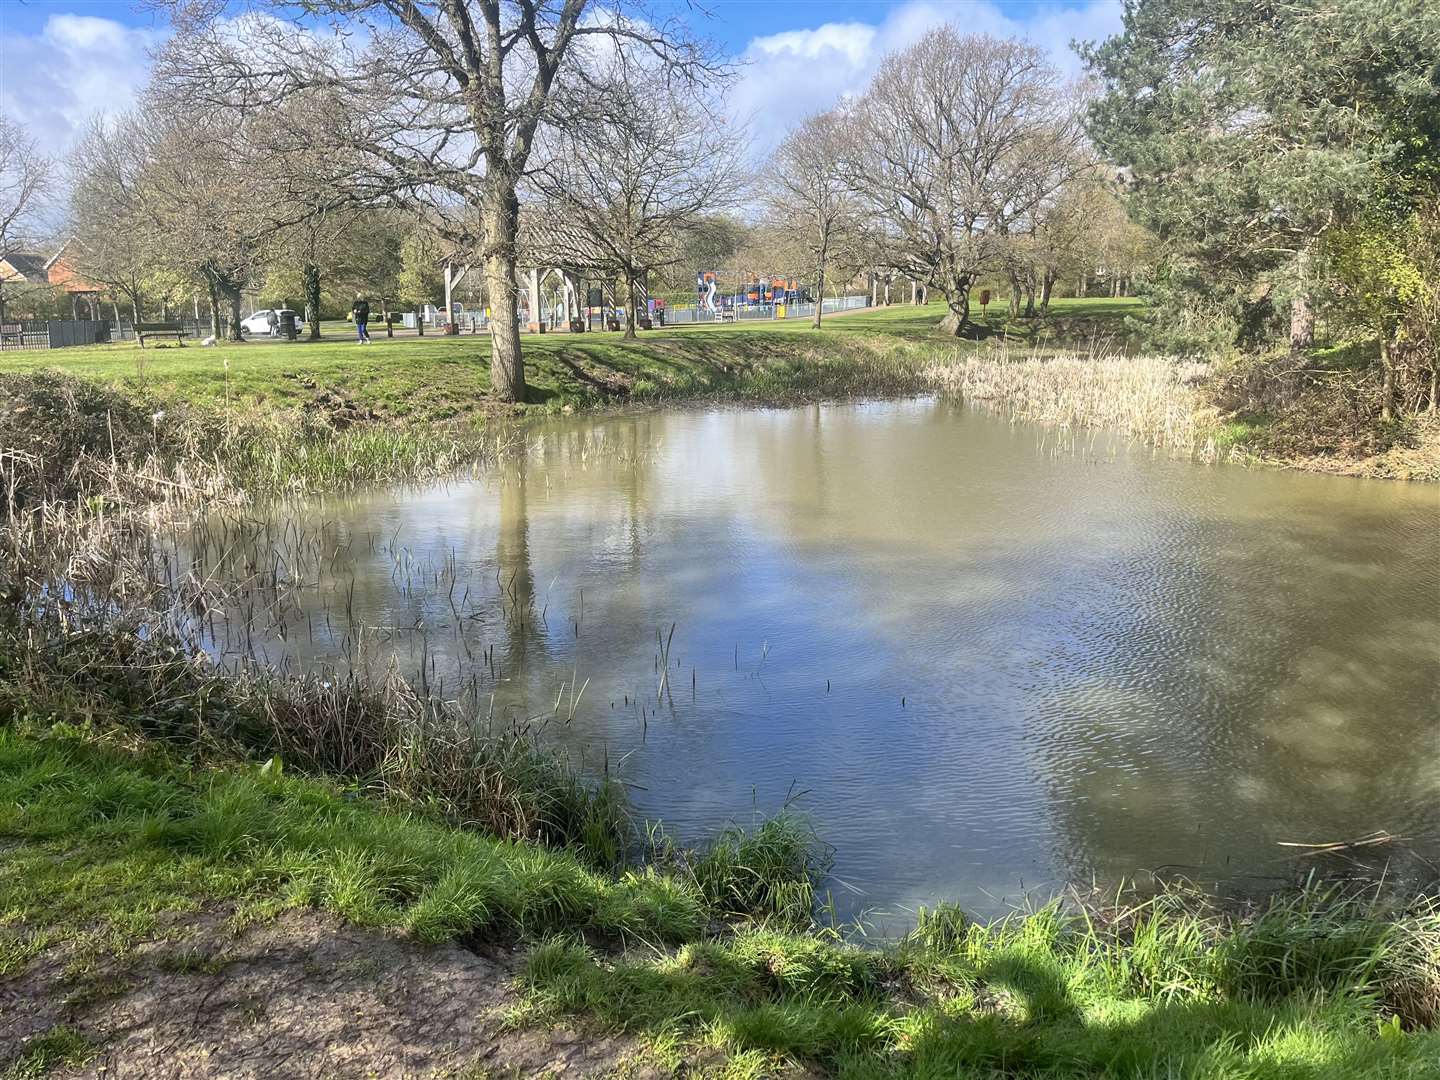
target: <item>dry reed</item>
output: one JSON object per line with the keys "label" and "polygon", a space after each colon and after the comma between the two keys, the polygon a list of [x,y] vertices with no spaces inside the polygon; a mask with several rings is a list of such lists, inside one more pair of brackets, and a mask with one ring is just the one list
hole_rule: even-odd
{"label": "dry reed", "polygon": [[1214,433],[1219,414],[1205,402],[1200,386],[1208,372],[1207,365],[1151,355],[1014,355],[1002,350],[990,355],[959,354],[931,366],[929,375],[933,388],[974,400],[991,402],[1007,411],[1014,419],[1052,425],[1063,429],[1110,428],[1132,441],[1191,454],[1210,461],[1218,456]]}

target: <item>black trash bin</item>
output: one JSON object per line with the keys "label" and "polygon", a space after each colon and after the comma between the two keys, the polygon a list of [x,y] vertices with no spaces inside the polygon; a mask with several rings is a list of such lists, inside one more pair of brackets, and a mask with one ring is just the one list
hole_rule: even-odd
{"label": "black trash bin", "polygon": [[295,341],[298,337],[295,314],[289,311],[280,313],[279,322],[279,331],[282,338],[289,341]]}

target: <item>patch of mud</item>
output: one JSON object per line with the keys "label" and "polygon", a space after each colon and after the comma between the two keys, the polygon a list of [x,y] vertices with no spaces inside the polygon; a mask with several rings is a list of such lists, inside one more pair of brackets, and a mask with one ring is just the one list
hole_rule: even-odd
{"label": "patch of mud", "polygon": [[519,998],[513,984],[519,958],[507,949],[494,949],[481,956],[452,945],[426,947],[393,935],[347,926],[323,915],[303,912],[233,935],[216,912],[190,921],[166,940],[143,946],[133,958],[89,983],[92,992],[79,994],[63,980],[64,949],[52,951],[0,985],[0,1074],[25,1053],[28,1042],[62,1024],[79,1031],[98,1048],[94,1058],[66,1075],[90,1078],[433,1077],[578,1077],[663,1075],[639,1066],[637,1043],[575,1030],[506,1031],[503,1017]]}
{"label": "patch of mud", "polygon": [[322,419],[337,431],[355,423],[375,422],[383,418],[379,412],[358,402],[346,392],[332,387],[326,387],[310,376],[288,374],[312,395],[300,406],[304,412]]}

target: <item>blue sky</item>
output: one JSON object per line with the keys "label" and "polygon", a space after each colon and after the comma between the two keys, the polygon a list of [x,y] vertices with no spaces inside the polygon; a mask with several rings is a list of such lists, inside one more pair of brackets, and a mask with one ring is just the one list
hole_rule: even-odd
{"label": "blue sky", "polygon": [[[934,25],[952,21],[963,29],[1027,38],[1048,51],[1059,66],[1073,73],[1080,67],[1068,48],[1071,38],[1094,39],[1116,32],[1120,21],[1120,0],[785,0],[711,0],[711,17],[692,20],[744,65],[732,98],[735,115],[751,125],[761,153],[776,141],[796,118],[831,106],[840,96],[861,90],[884,53],[910,43]],[[0,0],[0,109],[24,122],[48,142],[68,143],[93,112],[125,109],[144,82],[148,65],[146,52],[165,37],[164,20],[127,0]],[[692,10],[683,0],[657,0],[683,11]]]}

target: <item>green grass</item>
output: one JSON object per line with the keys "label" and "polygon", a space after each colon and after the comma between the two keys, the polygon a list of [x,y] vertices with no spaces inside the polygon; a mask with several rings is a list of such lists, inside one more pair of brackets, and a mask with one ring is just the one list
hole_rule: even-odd
{"label": "green grass", "polygon": [[41,1077],[57,1069],[80,1067],[93,1056],[94,1047],[82,1033],[61,1024],[30,1040],[20,1055],[0,1076],[0,1080],[30,1080]]}
{"label": "green grass", "polygon": [[[1406,1034],[1402,1021],[1387,1019],[1386,985],[1392,969],[1409,970],[1396,929],[1359,911],[1285,902],[1251,923],[1226,924],[1163,897],[1131,915],[1132,925],[1103,929],[1055,907],[936,939],[924,928],[886,950],[866,950],[758,929],[728,939],[693,944],[662,958],[608,959],[573,938],[556,937],[532,951],[526,972],[533,1015],[598,1014],[615,1027],[667,1045],[716,1047],[765,1068],[796,1059],[839,1077],[1138,1077],[1234,1080],[1367,1077],[1432,1078],[1440,1059],[1440,1034]],[[1433,951],[1437,924],[1433,914],[1425,923]]]}
{"label": "green grass", "polygon": [[106,745],[62,724],[37,736],[0,728],[0,835],[19,846],[7,853],[0,905],[7,926],[0,951],[0,975],[10,973],[50,943],[65,939],[82,951],[123,950],[155,927],[159,916],[227,899],[261,912],[312,905],[364,926],[403,927],[427,942],[480,933],[498,937],[580,929],[619,938],[680,942],[701,932],[710,914],[697,890],[681,881],[641,869],[609,876],[592,870],[575,854],[447,826],[431,816],[381,804],[327,784],[255,765],[214,770],[188,764],[152,746],[138,753]]}
{"label": "green grass", "polygon": [[[608,400],[669,398],[726,394],[784,397],[807,390],[837,394],[890,384],[885,371],[861,371],[916,345],[927,355],[948,343],[934,332],[943,307],[899,305],[830,318],[817,334],[805,319],[688,326],[644,332],[630,342],[617,333],[527,335],[522,341],[532,404],[543,406],[586,405]],[[463,416],[475,411],[488,394],[489,341],[486,335],[385,337],[377,333],[372,346],[359,346],[347,338],[282,344],[268,343],[140,350],[132,343],[0,356],[0,373],[52,368],[154,397],[206,406],[256,404],[289,409],[315,400],[317,388],[333,391],[388,418],[436,420]],[[995,310],[988,329],[1020,341],[1088,343],[1095,337],[1118,334],[1124,317],[1142,311],[1134,300],[1056,300],[1050,320],[1022,320],[1006,328]],[[889,373],[903,385],[903,370]]]}
{"label": "green grass", "polygon": [[[1398,918],[1330,898],[1300,897],[1238,921],[1171,893],[1099,920],[1051,906],[987,926],[970,923],[951,907],[925,913],[914,933],[883,948],[856,948],[824,934],[763,923],[716,931],[713,908],[694,879],[654,869],[596,873],[570,853],[486,837],[270,768],[200,768],[152,744],[129,749],[67,725],[25,730],[0,727],[0,829],[8,872],[0,881],[0,978],[64,944],[67,989],[76,1001],[114,992],[115,971],[141,942],[160,938],[183,916],[226,902],[233,926],[302,906],[320,908],[363,926],[400,928],[422,941],[516,939],[529,944],[519,1022],[539,1022],[576,1012],[641,1037],[674,1060],[719,1049],[731,1075],[767,1075],[794,1061],[839,1077],[1156,1077],[1213,1080],[1384,1078],[1430,1080],[1440,1059],[1440,919],[1432,910]],[[58,1028],[31,1045],[15,1076],[84,1057],[90,1046],[78,1033]],[[223,957],[177,950],[174,970],[223,970]]]}

